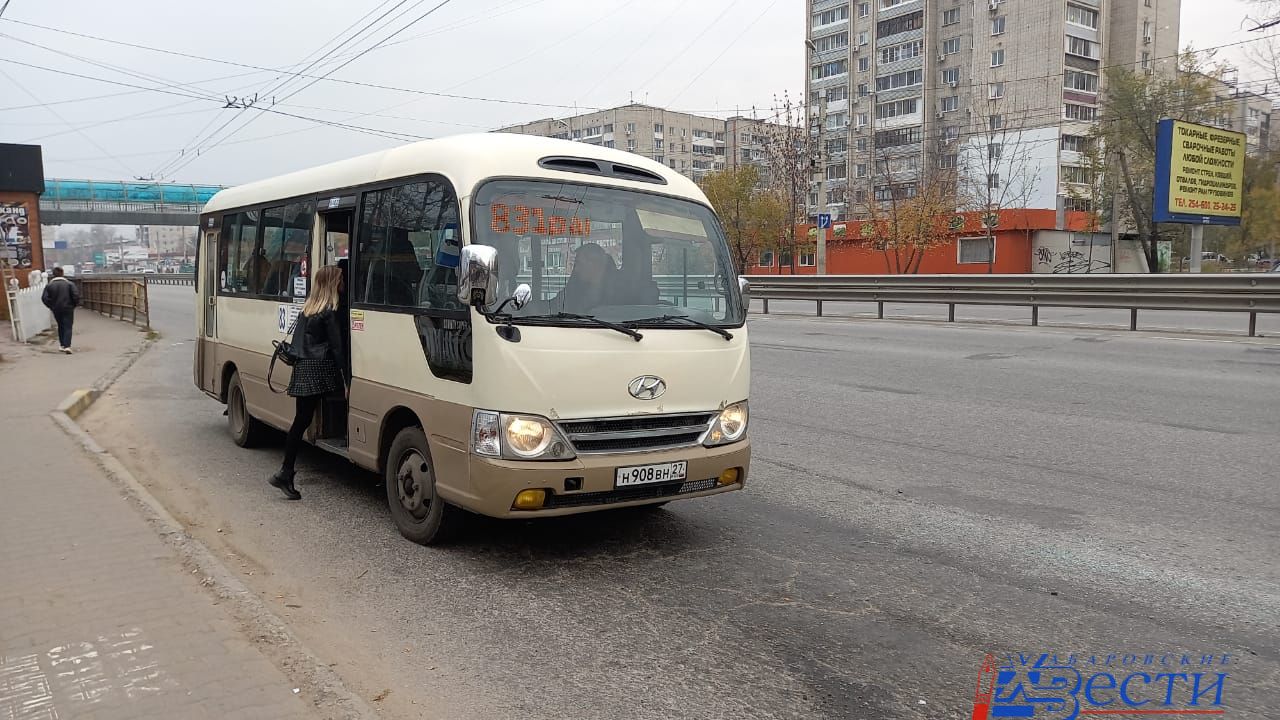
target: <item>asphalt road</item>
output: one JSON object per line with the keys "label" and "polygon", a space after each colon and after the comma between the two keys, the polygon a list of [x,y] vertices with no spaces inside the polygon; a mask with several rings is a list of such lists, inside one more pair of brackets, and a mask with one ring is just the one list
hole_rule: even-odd
{"label": "asphalt road", "polygon": [[191,386],[191,288],[151,288],[154,323],[165,337],[88,413],[87,426],[359,692],[394,718],[968,718],[984,652],[1230,654],[1231,674],[1224,697],[1230,718],[1273,718],[1280,701],[1280,498],[1275,461],[1280,455],[1280,345],[1270,339],[1179,337],[1101,330],[785,317],[753,319],[753,473],[748,490],[644,513],[615,512],[537,523],[480,522],[457,546],[423,549],[399,538],[375,479],[318,450],[305,453],[300,466],[301,503],[287,503],[264,480],[279,462],[279,448],[246,452],[231,444],[221,407]]}

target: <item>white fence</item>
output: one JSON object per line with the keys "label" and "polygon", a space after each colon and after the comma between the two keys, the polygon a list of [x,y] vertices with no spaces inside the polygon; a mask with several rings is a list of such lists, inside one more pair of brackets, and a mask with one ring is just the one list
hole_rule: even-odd
{"label": "white fence", "polygon": [[53,315],[42,301],[42,295],[46,285],[44,274],[37,271],[30,274],[28,288],[9,291],[11,318],[15,340],[19,342],[25,342],[53,326]]}

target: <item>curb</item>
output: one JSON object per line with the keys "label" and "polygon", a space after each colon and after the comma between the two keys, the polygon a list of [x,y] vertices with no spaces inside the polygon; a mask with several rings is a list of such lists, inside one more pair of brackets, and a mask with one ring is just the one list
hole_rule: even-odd
{"label": "curb", "polygon": [[200,576],[200,583],[225,604],[234,621],[295,686],[301,687],[315,709],[327,720],[376,720],[379,716],[365,700],[348,689],[339,676],[302,644],[283,621],[230,571],[226,568],[204,544],[194,538],[115,456],[101,446],[75,421],[154,344],[156,340],[146,340],[130,350],[90,388],[75,390],[50,414],[54,422],[92,456],[96,463],[134,505],[166,544],[175,551],[181,564],[187,571]]}

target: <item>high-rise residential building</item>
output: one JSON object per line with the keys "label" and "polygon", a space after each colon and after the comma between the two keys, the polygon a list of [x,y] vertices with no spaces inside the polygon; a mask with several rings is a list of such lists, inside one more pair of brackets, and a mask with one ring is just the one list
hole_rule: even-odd
{"label": "high-rise residential building", "polygon": [[1206,123],[1224,129],[1244,133],[1246,137],[1246,152],[1252,156],[1271,151],[1273,141],[1271,124],[1274,113],[1273,101],[1270,97],[1245,90],[1241,90],[1237,84],[1219,78],[1200,74],[1197,79],[1202,80],[1213,93],[1212,108],[1214,115]]}
{"label": "high-rise residential building", "polygon": [[552,118],[501,128],[498,132],[529,134],[583,142],[635,153],[659,162],[696,181],[701,180],[706,174],[742,163],[765,165],[764,147],[769,125],[763,121],[745,117],[717,118],[672,111],[641,104],[628,105],[564,118]]}
{"label": "high-rise residential building", "polygon": [[924,184],[948,174],[959,188],[961,206],[1067,210],[1084,208],[1071,186],[1088,183],[1088,133],[1096,117],[1106,66],[1124,64],[1154,72],[1173,72],[1178,51],[1180,0],[808,0],[806,91],[810,124],[820,162],[809,198],[810,215],[829,211],[837,220],[864,217],[873,203],[917,195]]}

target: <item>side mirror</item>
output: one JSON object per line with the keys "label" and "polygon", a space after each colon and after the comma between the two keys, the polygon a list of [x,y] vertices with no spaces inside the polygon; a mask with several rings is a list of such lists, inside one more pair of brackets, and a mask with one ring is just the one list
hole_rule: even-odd
{"label": "side mirror", "polygon": [[527,305],[532,298],[532,291],[531,286],[525,283],[521,283],[516,288],[513,294],[513,304],[516,309],[520,309]]}
{"label": "side mirror", "polygon": [[738,281],[741,300],[744,313],[749,312],[751,303],[751,284],[745,276],[739,276]]}
{"label": "side mirror", "polygon": [[493,300],[496,294],[498,262],[496,248],[483,245],[468,245],[461,248],[459,260],[457,295],[460,301],[470,306],[483,307]]}

